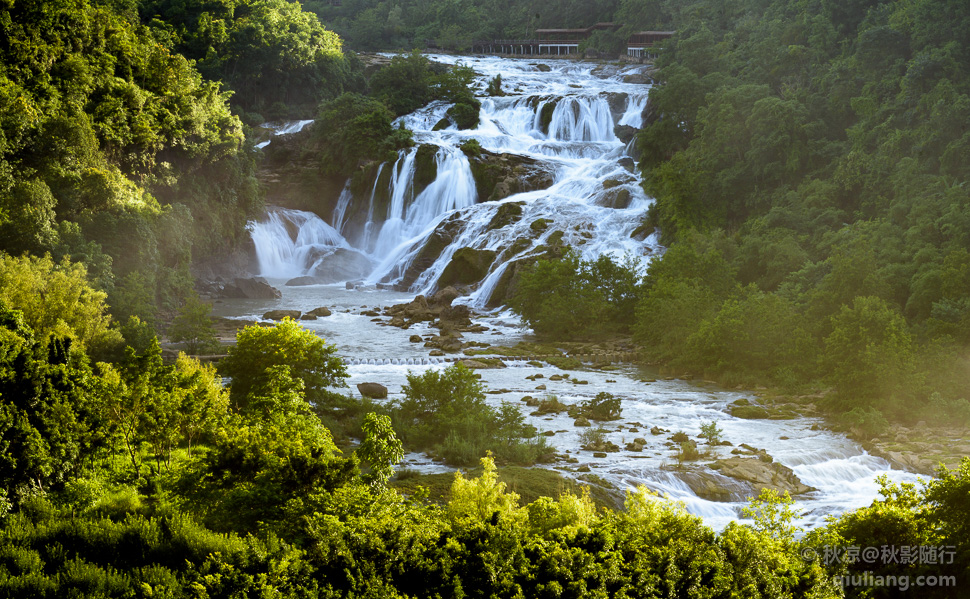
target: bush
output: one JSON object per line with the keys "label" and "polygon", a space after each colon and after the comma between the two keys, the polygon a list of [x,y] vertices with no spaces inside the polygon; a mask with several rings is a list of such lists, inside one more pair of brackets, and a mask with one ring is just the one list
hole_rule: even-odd
{"label": "bush", "polygon": [[584,401],[581,407],[584,415],[593,420],[607,421],[620,419],[621,410],[621,399],[607,392],[599,392],[593,400]]}
{"label": "bush", "polygon": [[526,432],[521,413],[515,405],[505,404],[497,411],[486,404],[484,388],[472,372],[459,363],[441,371],[429,370],[420,375],[408,374],[408,382],[404,387],[405,398],[393,412],[395,427],[408,445],[414,449],[434,449],[449,463],[459,465],[472,465],[490,451],[502,460],[519,463],[534,463],[548,451],[544,443],[536,440],[521,441]]}

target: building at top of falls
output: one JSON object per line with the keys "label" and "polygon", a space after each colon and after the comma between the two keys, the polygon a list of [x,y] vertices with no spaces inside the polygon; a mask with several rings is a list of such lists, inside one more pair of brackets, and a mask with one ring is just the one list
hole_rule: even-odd
{"label": "building at top of falls", "polygon": [[[621,24],[609,23],[597,23],[587,28],[571,29],[535,29],[535,39],[527,40],[481,40],[473,43],[473,52],[484,53],[531,55],[556,55],[567,56],[579,53],[579,46],[597,31],[616,31],[621,28]],[[655,58],[662,43],[674,35],[675,31],[638,31],[628,37],[626,45],[626,54],[631,57],[642,58]]]}

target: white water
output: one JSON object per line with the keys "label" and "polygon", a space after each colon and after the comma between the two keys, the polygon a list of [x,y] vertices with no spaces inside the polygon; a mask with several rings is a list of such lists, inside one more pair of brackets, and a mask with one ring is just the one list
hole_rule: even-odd
{"label": "white water", "polygon": [[254,245],[261,275],[272,277],[296,277],[312,271],[319,264],[321,256],[328,255],[338,248],[351,248],[335,229],[311,213],[296,210],[276,208],[268,211],[266,220],[250,224],[250,232]]}
{"label": "white water", "polygon": [[[352,198],[348,187],[338,200],[330,226],[311,213],[276,209],[251,229],[262,274],[280,287],[284,297],[276,302],[228,301],[218,307],[220,314],[252,320],[271,307],[307,310],[324,304],[334,310],[334,316],[303,324],[335,343],[349,365],[351,389],[358,382],[377,381],[389,387],[392,399],[400,396],[408,371],[446,367],[444,359],[430,357],[422,344],[409,343],[408,336],[435,334],[423,323],[406,330],[380,326],[361,313],[361,304],[391,305],[430,291],[458,247],[502,250],[518,239],[531,242],[515,256],[526,256],[556,231],[587,260],[603,254],[641,259],[643,266],[660,248],[652,236],[642,243],[629,236],[642,220],[651,200],[643,194],[638,177],[619,164],[627,149],[613,134],[613,124],[641,126],[647,87],[622,84],[622,71],[597,77],[591,64],[552,61],[553,72],[542,73],[529,62],[487,58],[467,61],[487,80],[500,72],[509,96],[482,99],[481,124],[475,131],[431,131],[449,106],[438,102],[401,119],[415,133],[418,142],[437,145],[438,178],[419,194],[413,188],[415,150],[402,152],[395,163],[382,165],[381,174],[390,169],[386,206],[377,204],[381,176],[365,198]],[[640,484],[684,502],[691,511],[716,528],[738,518],[748,487],[735,481],[738,497],[721,503],[698,498],[687,484],[691,474],[670,469],[676,460],[667,435],[653,436],[648,430],[654,425],[696,437],[702,424],[716,419],[726,440],[766,449],[776,461],[792,468],[802,482],[819,490],[797,499],[803,525],[819,525],[825,516],[869,504],[877,495],[876,475],[888,473],[893,480],[914,481],[912,474],[891,470],[884,460],[871,456],[841,434],[811,428],[818,422],[805,418],[787,421],[741,420],[728,415],[728,403],[748,395],[679,381],[643,382],[656,375],[630,366],[611,372],[589,370],[571,373],[589,385],[548,379],[559,370],[513,362],[507,369],[481,371],[487,387],[509,391],[487,396],[492,405],[507,400],[530,410],[519,402],[523,396],[551,393],[570,404],[588,399],[605,390],[623,398],[623,420],[604,424],[609,439],[621,446],[639,436],[649,441],[642,453],[621,451],[600,459],[579,448],[581,432],[565,414],[525,418],[541,431],[555,431],[549,442],[579,462],[554,466],[568,474],[584,464],[597,476],[621,489]],[[453,241],[417,279],[408,293],[385,291],[346,291],[342,286],[281,287],[279,281],[313,271],[316,256],[341,248],[357,248],[377,264],[367,282],[395,282],[439,224],[455,215],[461,223]],[[498,203],[478,203],[467,159],[456,147],[471,137],[489,151],[511,153],[536,159],[554,176],[550,189],[514,195]],[[509,314],[492,314],[487,333],[465,336],[470,341],[510,344],[529,338],[527,329]],[[507,227],[486,230],[500,203],[522,202],[523,218]],[[483,306],[509,262],[498,262],[466,301]],[[611,179],[630,194],[630,204],[620,209],[603,206],[604,182]],[[347,241],[340,234],[354,214],[366,214],[367,225]],[[539,115],[544,104],[559,99],[547,134],[539,129]],[[442,467],[413,454],[406,466],[431,471]],[[627,94],[624,105],[611,111],[607,94]],[[530,225],[540,217],[551,222],[543,234],[535,235]],[[731,447],[714,449],[715,456],[728,457]],[[701,465],[697,468],[707,476],[721,476]],[[524,377],[542,373],[546,378],[531,382]]]}
{"label": "white water", "polygon": [[[287,121],[280,123],[264,123],[259,127],[269,130],[273,136],[296,133],[300,131],[314,121],[312,120],[297,120],[295,121]],[[266,147],[271,143],[271,139],[256,144],[255,147],[261,149]]]}

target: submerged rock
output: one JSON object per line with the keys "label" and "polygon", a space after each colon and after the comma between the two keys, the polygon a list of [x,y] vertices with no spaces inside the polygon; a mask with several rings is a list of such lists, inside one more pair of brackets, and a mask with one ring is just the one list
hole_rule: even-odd
{"label": "submerged rock", "polygon": [[310,276],[324,284],[336,283],[359,278],[368,274],[373,267],[369,258],[360,252],[344,248],[338,248],[330,253],[308,258],[315,263]]}
{"label": "submerged rock", "polygon": [[302,313],[298,310],[292,310],[278,309],[276,310],[271,310],[263,314],[263,319],[268,320],[282,320],[285,318],[300,319]]}

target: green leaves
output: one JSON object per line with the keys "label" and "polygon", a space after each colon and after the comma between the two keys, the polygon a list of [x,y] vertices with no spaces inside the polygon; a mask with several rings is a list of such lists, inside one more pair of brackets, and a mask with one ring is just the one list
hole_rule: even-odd
{"label": "green leaves", "polygon": [[336,354],[336,346],[326,345],[325,341],[312,332],[302,328],[297,321],[287,318],[271,327],[249,326],[238,333],[236,345],[229,349],[229,355],[220,365],[220,371],[232,379],[231,395],[234,405],[244,413],[255,407],[250,404],[256,390],[279,387],[270,383],[279,373],[271,368],[284,366],[289,369],[289,375],[301,381],[310,401],[325,402],[329,396],[328,387],[344,386],[343,380],[347,375],[343,362]]}
{"label": "green leaves", "polygon": [[383,489],[387,482],[394,472],[393,466],[404,457],[403,445],[395,434],[389,417],[371,412],[366,415],[362,427],[364,438],[355,453],[362,459],[370,464],[370,473],[365,477],[376,489]]}

